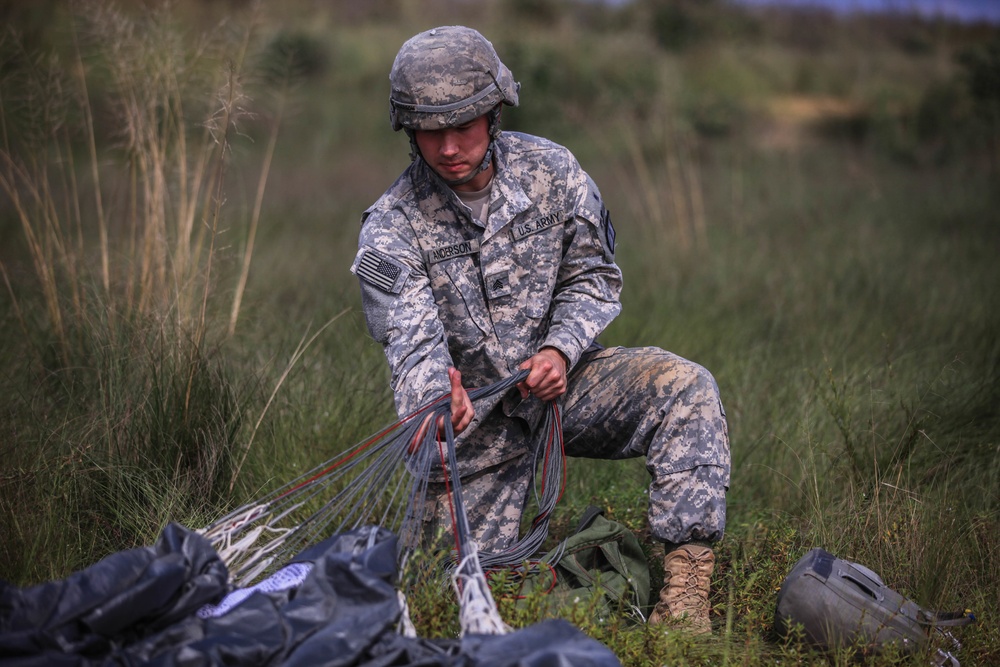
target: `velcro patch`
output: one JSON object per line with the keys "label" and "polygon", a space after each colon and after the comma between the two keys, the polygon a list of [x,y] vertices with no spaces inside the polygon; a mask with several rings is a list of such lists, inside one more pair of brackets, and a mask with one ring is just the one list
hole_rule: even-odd
{"label": "velcro patch", "polygon": [[356,275],[383,291],[392,294],[397,294],[402,290],[402,286],[409,272],[408,268],[399,262],[370,248],[365,248],[358,262],[356,270]]}
{"label": "velcro patch", "polygon": [[500,297],[507,296],[511,293],[511,289],[508,272],[504,271],[491,274],[485,277],[486,290],[488,298],[492,300]]}
{"label": "velcro patch", "polygon": [[426,251],[425,256],[427,264],[433,264],[447,259],[472,254],[479,252],[480,246],[478,239],[471,239],[439,247]]}
{"label": "velcro patch", "polygon": [[560,213],[550,213],[548,215],[514,224],[512,228],[512,234],[514,241],[519,240],[525,237],[545,230],[562,222],[564,218]]}

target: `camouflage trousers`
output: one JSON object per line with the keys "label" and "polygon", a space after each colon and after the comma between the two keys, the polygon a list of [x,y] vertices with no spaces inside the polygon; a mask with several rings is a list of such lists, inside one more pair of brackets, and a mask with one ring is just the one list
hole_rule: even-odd
{"label": "camouflage trousers", "polygon": [[[648,518],[652,535],[663,542],[716,541],[722,538],[726,517],[726,494],[730,479],[730,454],[727,423],[715,380],[705,368],[659,348],[617,348],[586,353],[568,376],[568,392],[559,400],[567,456],[614,460],[643,456],[650,475]],[[533,454],[527,453],[462,478],[462,495],[471,531],[483,551],[502,551],[517,539],[525,502],[535,474]],[[444,485],[432,483],[428,489],[429,506],[424,513],[439,531],[450,526],[450,508]],[[525,428],[488,429],[515,437],[530,437]],[[486,419],[513,420],[497,408]],[[435,531],[430,524],[424,530]]]}

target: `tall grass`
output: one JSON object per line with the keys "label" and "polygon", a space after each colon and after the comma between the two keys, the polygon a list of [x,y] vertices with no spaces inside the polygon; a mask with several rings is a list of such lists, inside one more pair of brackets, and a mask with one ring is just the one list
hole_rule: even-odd
{"label": "tall grass", "polygon": [[[616,167],[614,184],[621,192],[631,192],[636,196],[623,198],[627,207],[625,212],[629,219],[642,222],[635,230],[648,242],[657,246],[675,245],[684,253],[706,252],[708,240],[703,188],[699,169],[692,155],[693,132],[679,127],[672,111],[664,111],[643,122],[630,118],[621,119],[614,129],[625,149],[628,161],[608,160]],[[603,147],[605,154],[613,154],[615,141],[604,136],[603,132],[591,131],[588,135]]]}
{"label": "tall grass", "polygon": [[[690,16],[700,30],[684,43],[668,40],[659,0],[573,14],[551,6],[542,16],[523,2],[492,6],[481,15],[449,0],[407,7],[408,24],[376,7],[295,5],[276,27],[282,60],[290,43],[330,65],[301,78],[296,106],[285,105],[280,77],[272,106],[242,96],[257,39],[230,22],[204,40],[185,40],[169,12],[134,20],[117,14],[79,32],[78,45],[57,68],[21,55],[2,71],[3,147],[0,229],[6,284],[0,379],[10,398],[0,421],[0,576],[24,582],[59,576],[113,549],[148,541],[168,518],[203,525],[205,516],[292,477],[389,422],[392,406],[382,351],[365,336],[354,279],[347,270],[355,249],[359,216],[406,163],[406,140],[387,130],[385,77],[397,46],[413,32],[460,16],[489,35],[523,84],[521,108],[505,110],[505,127],[544,134],[571,147],[601,187],[618,231],[618,257],[625,274],[624,311],[603,337],[604,344],[659,345],[706,365],[717,377],[730,422],[734,461],[728,528],[713,581],[714,637],[702,641],[589,615],[586,604],[565,614],[614,649],[625,664],[852,664],[847,652],[829,657],[775,639],[771,631],[777,585],[797,558],[816,545],[872,567],[893,587],[931,607],[972,607],[983,620],[995,615],[1000,594],[1000,452],[997,240],[996,139],[992,93],[966,84],[989,74],[995,29],[813,17],[805,23],[767,12],[727,15],[728,7],[711,3]],[[608,464],[571,460],[567,489],[552,525],[562,535],[588,503],[597,503],[644,536],[647,474],[640,460]],[[413,600],[419,629],[427,636],[454,633],[454,604],[447,586],[429,572]],[[964,631],[963,665],[997,662],[997,627],[987,621]],[[804,120],[779,113],[788,100],[815,113]],[[350,311],[310,342],[311,333],[346,309]],[[503,608],[518,623],[534,622],[531,613]],[[908,662],[862,655],[868,665]],[[303,121],[275,129],[294,110]]]}
{"label": "tall grass", "polygon": [[[165,7],[134,18],[106,4],[94,4],[91,13],[74,15],[69,55],[40,57],[20,50],[9,35],[0,120],[0,184],[18,226],[32,272],[13,274],[0,264],[21,337],[4,352],[23,361],[6,366],[20,392],[9,409],[13,438],[4,443],[6,466],[15,471],[4,497],[4,556],[16,578],[37,578],[38,552],[70,525],[80,531],[80,552],[51,562],[57,572],[124,544],[146,543],[167,520],[203,516],[225,502],[236,472],[235,449],[260,389],[255,374],[236,375],[219,352],[237,324],[280,114],[271,123],[241,261],[235,270],[228,256],[239,241],[241,221],[228,212],[229,169],[240,130],[252,115],[242,81],[255,27],[252,15],[245,25],[221,25],[194,42],[184,38]],[[228,293],[231,303],[226,325],[215,315]],[[71,479],[70,491],[52,495],[46,484],[60,484]],[[95,544],[84,544],[87,532],[104,537]]]}

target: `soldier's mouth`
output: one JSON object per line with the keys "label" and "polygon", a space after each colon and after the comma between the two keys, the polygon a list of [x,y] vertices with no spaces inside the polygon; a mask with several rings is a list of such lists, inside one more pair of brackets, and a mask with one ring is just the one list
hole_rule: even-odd
{"label": "soldier's mouth", "polygon": [[456,164],[439,164],[439,170],[449,175],[458,175],[466,171],[468,169],[464,163],[458,163]]}

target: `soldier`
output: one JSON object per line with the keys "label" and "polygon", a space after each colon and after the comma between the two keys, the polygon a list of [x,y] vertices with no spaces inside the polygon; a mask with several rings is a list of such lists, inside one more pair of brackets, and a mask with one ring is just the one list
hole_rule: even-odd
{"label": "soldier", "polygon": [[[704,368],[659,348],[602,348],[595,339],[620,311],[621,272],[615,262],[615,230],[597,187],[566,148],[539,137],[500,131],[501,105],[518,105],[519,86],[488,40],[471,28],[450,25],[420,33],[403,44],[391,69],[390,117],[393,129],[409,135],[412,162],[392,186],[363,214],[358,252],[351,268],[359,279],[365,315],[371,335],[385,347],[398,414],[407,415],[435,397],[450,392],[462,488],[471,530],[481,550],[499,552],[517,539],[521,515],[534,473],[529,445],[546,401],[559,402],[567,455],[611,459],[644,456],[651,476],[648,517],[652,535],[665,544],[665,583],[649,623],[685,617],[695,632],[709,632],[709,581],[715,564],[711,544],[723,537],[730,464],[727,427],[715,380]],[[463,386],[487,386],[520,370],[531,369],[517,391],[474,408]],[[438,496],[429,515],[443,521],[449,509]]]}

